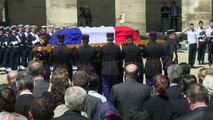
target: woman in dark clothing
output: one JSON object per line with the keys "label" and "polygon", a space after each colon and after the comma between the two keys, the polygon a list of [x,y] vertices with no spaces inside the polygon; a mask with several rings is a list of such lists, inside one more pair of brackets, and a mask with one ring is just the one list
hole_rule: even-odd
{"label": "woman in dark clothing", "polygon": [[172,116],[172,106],[167,95],[166,96],[166,91],[168,84],[168,82],[165,76],[161,75],[157,75],[153,78],[154,90],[155,96],[151,99],[146,102],[145,103],[143,108],[149,113],[151,119],[154,120],[171,120]]}

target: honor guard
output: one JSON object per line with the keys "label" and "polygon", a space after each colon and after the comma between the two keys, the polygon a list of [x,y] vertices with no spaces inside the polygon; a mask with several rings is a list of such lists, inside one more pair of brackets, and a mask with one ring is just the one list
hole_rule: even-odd
{"label": "honor guard", "polygon": [[26,46],[27,44],[28,53],[27,58],[28,56],[28,61],[32,60],[33,58],[33,53],[32,48],[35,46],[37,46],[35,45],[39,43],[39,38],[37,34],[36,33],[37,26],[33,25],[30,27],[31,32],[29,33],[31,34],[28,34],[27,38],[27,42]]}
{"label": "honor guard", "polygon": [[54,29],[55,27],[54,32],[54,33],[60,30],[60,26],[55,26]]}
{"label": "honor guard", "polygon": [[113,43],[114,39],[114,33],[107,33],[107,44],[105,45],[101,48],[101,53],[103,62],[102,65],[102,70],[101,74],[102,78],[102,85],[104,94],[106,97],[108,99],[110,95],[110,91],[113,85],[120,83],[122,78],[121,78],[120,74],[121,72],[119,68],[119,62],[121,59],[121,52],[120,47],[116,45]]}
{"label": "honor guard", "polygon": [[191,68],[194,68],[195,61],[197,48],[198,48],[198,44],[196,43],[198,43],[196,31],[194,29],[194,24],[192,23],[185,29],[184,29],[183,33],[186,34],[187,34],[187,40],[189,47],[188,60],[188,64],[192,65],[191,66]]}
{"label": "honor guard", "polygon": [[171,30],[167,30],[167,34],[168,36],[166,43],[165,42],[163,46],[164,50],[164,54],[162,59],[163,63],[163,67],[164,73],[167,77],[167,69],[170,65],[174,64],[178,64],[177,48],[176,35],[175,30],[173,29],[169,29]]}
{"label": "honor guard", "polygon": [[50,43],[50,41],[52,37],[52,36],[54,33],[54,26],[52,25],[48,27],[47,40],[48,43]]}
{"label": "honor guard", "polygon": [[127,66],[129,64],[134,64],[138,66],[139,73],[137,81],[141,83],[143,83],[143,73],[144,69],[142,56],[143,52],[142,47],[136,46],[133,41],[133,36],[131,35],[126,35],[126,37],[127,45],[124,46],[122,50],[122,51],[124,58],[125,62],[125,66]]}
{"label": "honor guard", "polygon": [[10,68],[12,68],[7,71],[11,71],[11,69],[14,70],[17,70],[19,65],[20,59],[20,53],[19,44],[20,42],[17,38],[18,35],[16,31],[17,29],[18,28],[14,25],[15,26],[11,26],[11,30],[12,32],[9,36],[9,46],[11,47],[11,51],[9,59],[9,64]]}
{"label": "honor guard", "polygon": [[20,53],[20,57],[19,70],[23,70],[22,64],[23,58],[23,54],[22,54],[25,48],[24,49],[25,45],[24,47],[22,40],[22,36],[24,32],[23,33],[24,26],[21,24],[20,23],[17,27],[18,29],[17,36],[16,37],[19,43],[20,43],[19,46]]}
{"label": "honor guard", "polygon": [[145,71],[146,80],[146,84],[151,88],[149,89],[153,89],[153,77],[158,74],[162,74],[162,67],[160,58],[163,56],[164,51],[163,46],[157,43],[156,42],[157,37],[157,33],[153,31],[154,32],[149,32],[149,37],[150,35],[151,42],[145,46],[143,57],[146,58]]}
{"label": "honor guard", "polygon": [[2,64],[2,70],[7,72],[7,70],[11,70],[9,68],[9,58],[11,50],[11,47],[9,45],[9,35],[11,34],[10,27],[6,26],[8,27],[5,27],[5,32],[1,39],[4,39],[2,40],[3,42],[4,52]]}
{"label": "honor guard", "polygon": [[47,26],[44,25],[42,26],[41,27],[40,33],[47,33]]}
{"label": "honor guard", "polygon": [[77,66],[77,69],[82,71],[86,71],[88,74],[93,73],[95,73],[96,72],[94,67],[93,64],[94,62],[97,58],[98,51],[94,48],[90,46],[89,47],[88,41],[89,43],[89,35],[82,35],[82,40],[83,46],[78,48],[76,52],[76,57],[78,62],[79,62]]}
{"label": "honor guard", "polygon": [[209,65],[212,65],[213,61],[213,20],[210,20],[209,23],[210,26],[206,29],[206,35],[208,42],[208,57]]}
{"label": "honor guard", "polygon": [[205,53],[207,45],[206,38],[206,33],[204,28],[203,27],[203,21],[199,21],[198,25],[199,23],[199,28],[196,29],[197,37],[199,43],[197,44],[199,44],[198,47],[198,54],[197,59],[199,64],[204,64]]}
{"label": "honor guard", "polygon": [[72,50],[67,47],[63,44],[64,42],[64,36],[65,38],[64,34],[58,34],[57,36],[57,40],[58,44],[52,51],[50,56],[50,60],[54,68],[54,69],[58,67],[66,68],[69,73],[69,76],[71,80],[72,78],[72,59],[73,61],[72,54]]}
{"label": "honor guard", "polygon": [[47,82],[49,82],[50,78],[51,71],[50,70],[49,55],[50,54],[46,51],[42,51],[41,48],[43,46],[47,46],[46,37],[46,33],[39,33],[39,38],[40,42],[37,44],[38,50],[34,53],[35,57],[34,55],[34,60],[38,60],[42,62],[44,66],[45,71],[44,80]]}

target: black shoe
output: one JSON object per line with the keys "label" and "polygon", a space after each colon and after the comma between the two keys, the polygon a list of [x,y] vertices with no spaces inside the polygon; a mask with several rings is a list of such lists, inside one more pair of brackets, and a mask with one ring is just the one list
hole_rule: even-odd
{"label": "black shoe", "polygon": [[204,65],[205,64],[203,60],[201,64]]}
{"label": "black shoe", "polygon": [[198,64],[201,65],[201,61],[199,61]]}

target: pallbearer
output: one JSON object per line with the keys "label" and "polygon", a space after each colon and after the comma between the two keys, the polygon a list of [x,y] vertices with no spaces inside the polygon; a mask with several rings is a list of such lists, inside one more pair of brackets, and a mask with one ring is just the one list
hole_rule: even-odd
{"label": "pallbearer", "polygon": [[113,43],[114,39],[114,33],[107,33],[107,44],[102,47],[101,49],[102,61],[103,59],[102,68],[102,73],[101,71],[102,79],[102,85],[104,94],[106,97],[108,99],[110,95],[110,91],[112,86],[121,82],[121,78],[120,73],[121,72],[119,68],[119,62],[121,59],[121,52],[120,47],[116,45]]}

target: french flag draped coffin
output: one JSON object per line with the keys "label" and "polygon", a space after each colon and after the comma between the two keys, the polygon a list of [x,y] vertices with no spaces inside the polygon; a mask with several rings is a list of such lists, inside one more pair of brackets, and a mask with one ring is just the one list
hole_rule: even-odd
{"label": "french flag draped coffin", "polygon": [[138,32],[130,27],[126,26],[115,26],[113,27],[79,27],[67,29],[63,29],[53,34],[51,41],[51,45],[57,45],[57,35],[59,34],[63,34],[65,35],[65,39],[64,43],[65,45],[70,44],[81,44],[82,35],[85,34],[89,35],[89,43],[106,43],[106,33],[114,33],[115,42],[125,42],[126,40],[126,35],[130,35],[129,34],[133,35],[133,39],[136,41],[139,41],[140,39],[140,38],[137,33]]}

